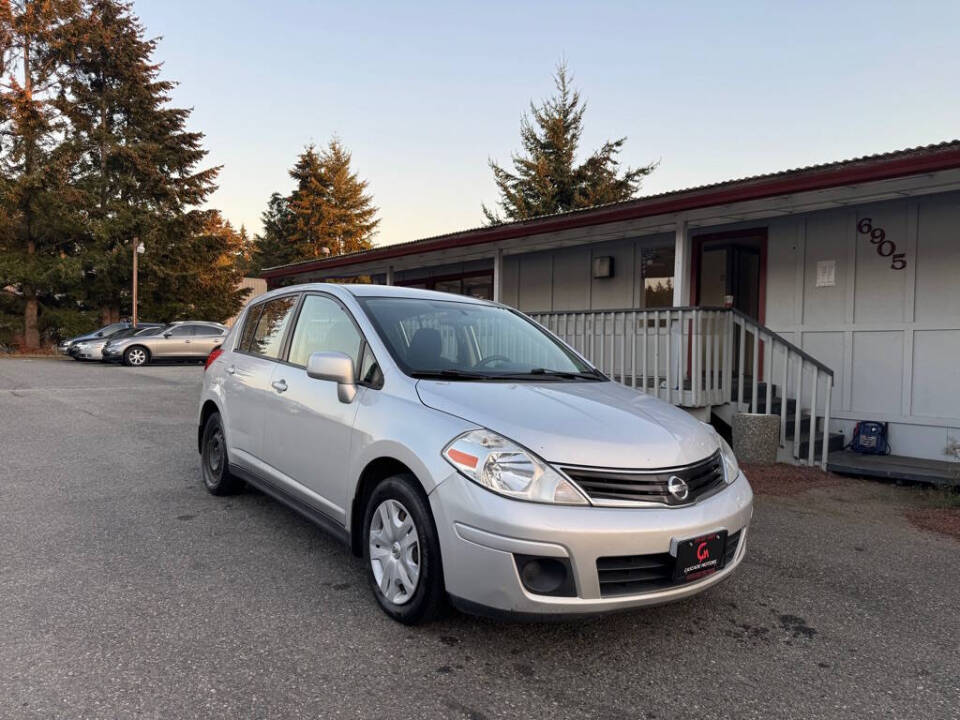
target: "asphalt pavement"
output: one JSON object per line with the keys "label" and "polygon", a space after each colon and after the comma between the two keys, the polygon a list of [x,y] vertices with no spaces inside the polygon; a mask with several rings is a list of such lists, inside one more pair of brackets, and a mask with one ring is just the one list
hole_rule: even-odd
{"label": "asphalt pavement", "polygon": [[746,561],[731,579],[690,601],[578,623],[508,624],[453,613],[421,629],[397,625],[382,614],[368,590],[361,561],[298,516],[257,492],[221,499],[206,494],[199,479],[195,416],[202,369],[196,365],[153,366],[139,369],[49,359],[1,359],[0,364],[0,718],[592,718],[605,719],[738,718],[960,718],[960,542],[913,528],[901,514],[911,490],[857,481],[786,497],[758,496]]}

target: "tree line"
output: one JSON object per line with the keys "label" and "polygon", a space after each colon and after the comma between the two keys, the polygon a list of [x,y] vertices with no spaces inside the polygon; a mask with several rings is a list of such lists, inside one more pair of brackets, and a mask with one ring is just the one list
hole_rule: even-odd
{"label": "tree line", "polygon": [[223,320],[241,308],[244,294],[236,288],[242,273],[243,237],[215,209],[203,209],[221,168],[204,166],[203,134],[187,129],[190,110],[170,106],[170,93],[175,84],[160,77],[160,66],[153,58],[158,41],[148,38],[130,5],[116,0],[0,0],[0,289],[0,334],[21,336],[24,347],[38,347],[43,336],[86,328],[98,321],[109,322],[129,313],[132,252],[141,241],[146,249],[141,261],[141,318],[166,321],[184,317]]}
{"label": "tree line", "polygon": [[[512,170],[490,159],[489,163],[499,195],[496,209],[481,206],[487,223],[493,225],[626,200],[636,196],[643,179],[656,168],[656,163],[636,168],[621,168],[618,157],[627,138],[607,141],[582,160],[578,160],[586,104],[575,88],[565,63],[558,64],[554,77],[556,94],[538,104],[533,102],[521,121],[522,152],[511,155]],[[309,145],[290,172],[295,186],[290,194],[273,193],[261,218],[264,232],[254,238],[251,263],[254,270],[369,248],[379,221],[366,185],[350,168],[350,155],[336,138],[321,153]]]}
{"label": "tree line", "polygon": [[[185,318],[224,320],[239,311],[247,291],[238,289],[240,278],[277,265],[369,249],[380,221],[367,184],[351,167],[351,154],[337,137],[321,147],[307,145],[291,168],[292,191],[272,194],[262,215],[262,231],[252,238],[206,205],[221,168],[207,165],[202,133],[188,129],[190,110],[171,105],[173,82],[161,76],[156,39],[149,38],[130,4],[119,0],[0,0],[0,345],[17,341],[26,348],[131,315],[132,255],[141,242],[139,317],[162,322]],[[498,209],[482,208],[489,223],[501,223],[634,197],[642,180],[655,166],[621,170],[617,158],[625,139],[607,142],[583,161],[577,162],[585,105],[562,64],[555,75],[556,96],[531,106],[521,125],[522,153],[512,155],[512,171],[490,160],[499,195]]]}

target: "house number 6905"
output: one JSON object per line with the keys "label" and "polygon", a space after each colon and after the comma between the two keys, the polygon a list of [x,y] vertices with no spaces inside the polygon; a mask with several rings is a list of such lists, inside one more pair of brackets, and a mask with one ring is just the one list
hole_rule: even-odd
{"label": "house number 6905", "polygon": [[871,243],[875,245],[878,255],[891,258],[891,269],[898,270],[902,270],[906,268],[906,253],[896,253],[896,245],[893,241],[886,239],[885,231],[881,228],[872,226],[872,218],[867,217],[860,220],[857,225],[857,229],[860,234],[869,235]]}

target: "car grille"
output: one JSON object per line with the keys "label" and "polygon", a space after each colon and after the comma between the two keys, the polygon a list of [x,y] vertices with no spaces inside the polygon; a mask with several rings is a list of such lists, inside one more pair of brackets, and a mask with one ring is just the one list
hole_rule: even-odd
{"label": "car grille", "polygon": [[[561,467],[564,473],[579,485],[596,505],[619,505],[646,502],[660,503],[668,505],[687,505],[711,493],[724,483],[723,465],[719,450],[714,455],[698,463],[680,468],[636,471],[574,467]],[[687,484],[689,495],[681,501],[667,489],[672,477],[681,478]]]}
{"label": "car grille", "polygon": [[[597,568],[601,597],[609,597],[640,594],[665,589],[680,584],[674,580],[674,573],[676,558],[669,553],[643,555],[602,557],[597,559]],[[728,535],[724,555],[724,567],[735,558],[741,535],[741,530]]]}

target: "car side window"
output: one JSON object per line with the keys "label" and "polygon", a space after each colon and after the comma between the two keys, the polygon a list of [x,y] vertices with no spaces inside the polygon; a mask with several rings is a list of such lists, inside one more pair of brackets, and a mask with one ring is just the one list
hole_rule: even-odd
{"label": "car side window", "polygon": [[250,346],[247,351],[254,354],[269,358],[279,358],[285,331],[297,301],[297,296],[292,295],[276,298],[264,303]]}
{"label": "car side window", "polygon": [[219,329],[213,326],[199,325],[195,325],[191,327],[193,327],[195,336],[215,336],[221,334]]}
{"label": "car side window", "polygon": [[193,326],[187,325],[183,325],[172,328],[169,332],[171,337],[185,337],[194,335]]}
{"label": "car side window", "polygon": [[368,344],[364,344],[362,358],[358,375],[359,382],[368,386],[379,389],[383,384],[383,376],[377,360]]}
{"label": "car side window", "polygon": [[337,302],[327,297],[316,295],[308,295],[304,301],[293,336],[288,359],[290,363],[301,366],[306,366],[309,356],[316,352],[340,352],[349,356],[357,368],[362,337],[350,317]]}
{"label": "car side window", "polygon": [[249,352],[263,306],[258,304],[250,308],[246,314],[243,327],[242,327],[240,336],[235,349],[238,351]]}

